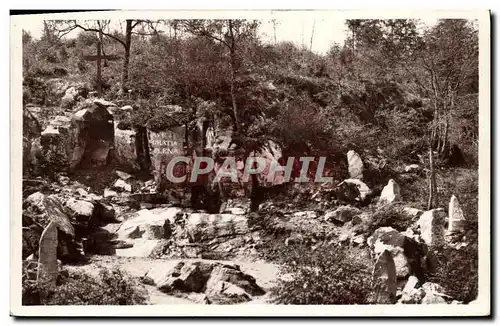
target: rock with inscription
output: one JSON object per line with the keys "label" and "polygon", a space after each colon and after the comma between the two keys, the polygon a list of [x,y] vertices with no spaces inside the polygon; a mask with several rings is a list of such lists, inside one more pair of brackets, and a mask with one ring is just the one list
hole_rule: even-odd
{"label": "rock with inscription", "polygon": [[[167,178],[167,166],[172,159],[178,156],[182,156],[184,152],[185,128],[181,126],[177,127],[173,127],[167,130],[157,132],[149,130],[148,133],[148,139],[150,150],[151,163],[155,180],[159,185],[169,181]],[[172,167],[172,173],[177,176],[176,171],[182,163],[179,163]]]}
{"label": "rock with inscription", "polygon": [[424,212],[420,217],[417,224],[420,229],[420,235],[427,246],[431,247],[435,247],[440,245],[443,243],[445,230],[444,229],[446,215],[443,209],[439,208],[440,209],[435,209]]}
{"label": "rock with inscription", "polygon": [[390,252],[385,250],[378,258],[375,264],[372,275],[373,279],[374,301],[378,304],[391,304],[395,303],[396,299],[397,283],[395,263]]}
{"label": "rock with inscription", "polygon": [[57,250],[58,244],[58,232],[56,224],[54,222],[50,222],[43,232],[40,238],[38,267],[37,282],[45,294],[55,289],[58,272]]}
{"label": "rock with inscription", "polygon": [[347,154],[348,167],[349,173],[351,179],[363,179],[363,173],[364,167],[360,155],[353,150],[349,150]]}

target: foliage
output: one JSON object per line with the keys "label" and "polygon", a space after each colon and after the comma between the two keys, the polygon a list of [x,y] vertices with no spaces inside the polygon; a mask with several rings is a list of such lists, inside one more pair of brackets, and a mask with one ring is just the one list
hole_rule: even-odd
{"label": "foliage", "polygon": [[478,294],[478,250],[477,243],[472,242],[465,248],[455,249],[451,247],[440,248],[436,251],[438,263],[438,269],[436,273],[428,277],[428,281],[437,283],[444,287],[446,293],[455,299],[467,303],[476,299]]}
{"label": "foliage", "polygon": [[391,227],[399,231],[404,231],[414,223],[411,218],[404,214],[401,207],[396,205],[387,205],[380,208],[376,209],[367,222],[362,227],[362,231],[367,237],[372,235],[374,231],[381,227]]}
{"label": "foliage", "polygon": [[146,300],[144,294],[138,290],[139,284],[128,276],[118,269],[108,270],[104,269],[99,272],[98,278],[89,274],[78,272],[72,272],[66,277],[61,279],[60,283],[54,292],[47,297],[46,301],[40,303],[40,291],[44,290],[40,288],[33,281],[23,280],[23,304],[30,305],[37,305],[41,304],[48,305],[131,305],[144,304]]}
{"label": "foliage", "polygon": [[[363,156],[383,156],[387,163],[385,168],[370,169],[367,182],[375,190],[391,175],[390,171],[410,163],[427,164],[425,160],[430,130],[435,132],[433,146],[441,153],[438,174],[446,175],[451,167],[477,168],[478,134],[478,62],[477,29],[470,20],[440,20],[432,27],[421,27],[421,22],[407,19],[347,20],[348,27],[346,44],[334,44],[326,55],[311,52],[290,42],[263,43],[258,36],[259,21],[229,20],[158,21],[154,24],[165,24],[165,34],[155,31],[151,22],[134,22],[128,68],[130,94],[120,93],[125,52],[123,31],[106,31],[103,40],[103,53],[121,55],[121,60],[104,62],[102,69],[104,98],[134,105],[131,121],[122,121],[120,125],[148,127],[158,130],[185,123],[194,132],[197,118],[204,117],[213,127],[226,120],[231,128],[240,120],[232,142],[244,152],[250,152],[270,139],[282,145],[284,156],[327,156],[327,170],[345,170],[345,153],[352,148]],[[75,39],[60,38],[57,32],[57,21],[44,25],[43,37],[37,41],[27,33],[23,33],[24,102],[42,105],[54,102],[46,83],[66,71],[66,79],[73,78],[95,86],[95,63],[82,60],[82,55],[94,53],[98,35],[96,22],[86,22]],[[428,191],[425,183],[417,180],[397,180],[410,185],[403,189],[405,197],[418,204],[424,201]],[[181,111],[174,113],[169,109],[173,106],[181,106]],[[77,22],[65,22],[74,28]]]}
{"label": "foliage", "polygon": [[285,274],[271,291],[275,303],[282,304],[366,304],[371,289],[370,284],[370,274],[367,267],[357,259],[348,255],[344,248],[330,246],[322,246],[311,252],[310,248],[300,245],[286,247],[285,265],[281,273]]}

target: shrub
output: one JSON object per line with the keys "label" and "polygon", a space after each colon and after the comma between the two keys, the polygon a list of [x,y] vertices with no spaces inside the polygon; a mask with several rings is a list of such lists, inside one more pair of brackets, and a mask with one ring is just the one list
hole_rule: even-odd
{"label": "shrub", "polygon": [[282,273],[291,275],[291,279],[287,278],[280,279],[275,287],[270,291],[275,303],[282,304],[366,304],[371,289],[370,284],[370,274],[367,267],[359,259],[348,256],[346,250],[339,247],[321,246],[311,253],[308,247],[301,245],[286,247],[285,262]]}
{"label": "shrub", "polygon": [[446,293],[455,299],[467,303],[476,299],[478,292],[478,249],[477,244],[473,243],[465,248],[455,249],[450,247],[442,248],[436,251],[436,255],[438,262],[438,268],[435,274],[428,276],[428,281],[437,283],[444,287]]}
{"label": "shrub", "polygon": [[52,294],[48,296],[44,302],[40,302],[40,294],[43,289],[39,288],[36,284],[31,281],[23,281],[23,304],[28,305],[38,305],[42,304],[47,305],[129,305],[144,304],[146,300],[145,295],[138,290],[139,284],[127,276],[120,269],[114,269],[110,271],[104,269],[99,272],[99,276],[95,277],[88,274],[72,272],[66,278],[60,279],[60,283]]}
{"label": "shrub", "polygon": [[413,220],[403,213],[401,207],[394,205],[386,205],[376,210],[371,217],[369,221],[364,224],[362,228],[363,233],[368,236],[372,235],[374,231],[381,227],[391,227],[399,231],[404,231],[413,224]]}

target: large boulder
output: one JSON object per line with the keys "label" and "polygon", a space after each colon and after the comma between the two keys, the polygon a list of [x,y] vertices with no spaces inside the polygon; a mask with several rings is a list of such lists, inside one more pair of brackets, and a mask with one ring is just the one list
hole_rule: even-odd
{"label": "large boulder", "polygon": [[86,144],[86,138],[83,134],[83,126],[80,121],[64,116],[56,116],[49,124],[41,134],[41,138],[42,154],[53,170],[73,170],[79,163],[83,156]]}
{"label": "large boulder", "polygon": [[36,257],[38,255],[37,246],[33,244],[40,240],[41,232],[51,222],[58,228],[58,241],[57,254],[59,259],[64,262],[70,262],[81,261],[83,258],[82,244],[79,235],[77,234],[67,207],[64,206],[61,199],[55,195],[46,196],[40,193],[34,193],[26,199],[23,204],[24,212],[28,215],[23,215],[23,256],[29,252],[33,253]]}
{"label": "large boulder", "polygon": [[96,223],[97,221],[91,219],[95,218],[94,206],[91,202],[83,200],[77,200],[73,198],[69,198],[64,204],[66,211],[69,215],[72,221],[73,225],[77,226],[84,230],[89,226],[89,223]]}
{"label": "large boulder", "polygon": [[41,134],[41,140],[42,154],[54,170],[72,170],[83,161],[87,165],[96,166],[105,165],[107,162],[108,154],[113,145],[113,119],[105,107],[98,102],[94,102],[91,107],[82,109],[71,116],[57,116],[51,120],[46,128]]}
{"label": "large boulder", "polygon": [[82,164],[88,166],[103,166],[107,164],[109,155],[114,146],[114,129],[113,116],[108,112],[108,107],[112,106],[115,104],[99,99],[95,99],[90,107],[82,109],[74,114],[74,118],[79,121],[83,131],[82,135],[85,140],[85,146],[84,153],[82,157]]}
{"label": "large boulder", "polygon": [[261,287],[257,285],[255,278],[250,275],[243,273],[237,265],[225,265],[219,264],[214,267],[208,280],[207,280],[205,293],[211,302],[217,304],[232,303],[250,301],[252,296],[259,296],[264,294],[265,292]]}
{"label": "large boulder", "polygon": [[246,302],[251,300],[252,296],[257,296],[265,294],[265,291],[256,283],[255,279],[250,275],[243,273],[238,265],[204,261],[181,261],[168,270],[153,268],[148,271],[143,279],[148,281],[149,284],[156,285],[159,290],[166,293],[189,298],[193,298],[193,293],[200,293],[195,296],[197,302],[201,296],[203,303],[225,304]]}
{"label": "large boulder", "polygon": [[360,155],[353,150],[349,150],[347,154],[348,167],[350,178],[351,179],[363,179],[363,173],[364,167]]}
{"label": "large boulder", "polygon": [[386,250],[391,253],[395,263],[396,273],[398,278],[405,278],[410,275],[416,275],[419,279],[423,278],[424,270],[424,266],[422,261],[425,257],[426,252],[418,242],[410,238],[405,236],[396,230],[390,227],[381,227],[374,232],[367,240],[369,246],[375,256],[378,256]]}
{"label": "large boulder", "polygon": [[137,128],[130,126],[131,114],[134,109],[129,105],[121,107],[111,107],[107,110],[112,114],[114,121],[114,145],[113,158],[116,163],[130,170],[135,171],[141,170],[140,158],[145,157],[149,146],[147,139],[146,130],[143,126]]}
{"label": "large boulder", "polygon": [[446,214],[443,209],[439,208],[440,209],[435,209],[424,212],[420,217],[417,223],[420,230],[420,235],[427,246],[431,247],[438,247],[443,244],[444,240],[445,229],[444,228],[445,224]]}

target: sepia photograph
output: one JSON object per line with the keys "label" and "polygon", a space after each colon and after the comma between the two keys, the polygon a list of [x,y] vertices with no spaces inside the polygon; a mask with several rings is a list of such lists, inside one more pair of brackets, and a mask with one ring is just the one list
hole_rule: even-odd
{"label": "sepia photograph", "polygon": [[17,316],[488,316],[490,312],[490,11],[486,10],[373,10],[159,11],[114,11],[11,15],[11,177],[10,252],[11,314]]}

